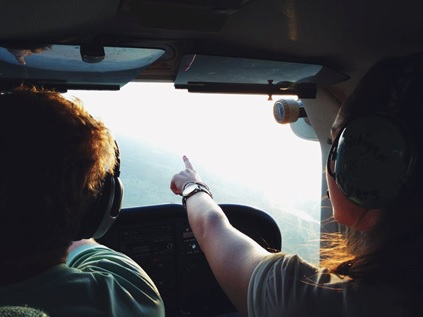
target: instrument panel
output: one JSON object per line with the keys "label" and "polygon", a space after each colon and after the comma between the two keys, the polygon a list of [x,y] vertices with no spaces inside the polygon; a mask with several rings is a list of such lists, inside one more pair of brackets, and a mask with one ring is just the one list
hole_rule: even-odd
{"label": "instrument panel", "polygon": [[[157,205],[123,209],[115,223],[101,239],[97,239],[99,242],[131,257],[146,271],[153,280],[158,288],[164,301],[166,309],[166,316],[172,317],[193,316],[205,317],[210,316],[219,316],[236,312],[214,277],[203,253],[190,228],[186,212],[182,205],[174,204]],[[248,206],[232,204],[221,204],[220,206],[228,217],[232,225],[249,236],[272,253],[281,249],[282,239],[278,226],[271,216],[261,210]]]}

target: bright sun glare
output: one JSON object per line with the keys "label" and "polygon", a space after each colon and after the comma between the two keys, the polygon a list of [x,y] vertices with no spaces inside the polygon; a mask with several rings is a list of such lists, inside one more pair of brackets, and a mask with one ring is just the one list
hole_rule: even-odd
{"label": "bright sun glare", "polygon": [[131,83],[126,85],[119,91],[104,91],[100,92],[80,91],[68,93],[79,97],[93,115],[105,121],[111,130],[130,136],[136,136],[164,149],[190,157],[193,162],[199,162],[211,171],[215,171],[243,183],[266,183],[266,196],[272,199],[279,198],[284,191],[284,205],[290,205],[290,199],[298,200],[298,195],[312,197],[316,195],[316,182],[311,181],[307,182],[297,177],[299,165],[312,179],[321,178],[321,173],[316,171],[316,165],[300,162],[310,157],[310,146],[300,146],[299,142],[313,143],[314,151],[319,149],[317,142],[301,140],[292,131],[289,125],[280,125],[273,119],[273,105],[277,97],[272,101],[263,95],[229,95],[189,93],[184,90],[175,89],[173,85],[168,83]]}
{"label": "bright sun glare", "polygon": [[[273,106],[279,95],[269,101],[266,95],[241,95],[190,93],[184,90],[179,90],[169,83],[129,83],[119,91],[70,91],[67,95],[79,97],[93,116],[104,121],[113,134],[140,140],[149,144],[143,151],[155,151],[154,155],[142,156],[160,160],[156,162],[139,162],[139,167],[122,181],[132,187],[126,191],[131,198],[130,206],[155,203],[179,202],[181,198],[172,194],[168,186],[173,175],[184,168],[182,160],[176,158],[188,155],[196,169],[207,183],[213,187],[216,201],[220,202],[252,205],[271,214],[283,232],[295,230],[294,236],[306,241],[314,241],[319,230],[322,172],[320,147],[318,142],[304,140],[295,135],[289,125],[278,124],[273,115]],[[137,192],[140,175],[146,175],[145,169],[153,163],[154,167],[148,175],[154,174],[147,181],[155,181],[155,192],[150,195]],[[318,241],[311,250],[310,260],[318,257]],[[292,242],[284,244],[287,250],[298,251],[299,246]],[[122,165],[135,154],[122,151]],[[304,220],[313,228],[312,232],[304,225]],[[136,141],[130,151],[135,150]],[[138,199],[143,200],[138,205]]]}

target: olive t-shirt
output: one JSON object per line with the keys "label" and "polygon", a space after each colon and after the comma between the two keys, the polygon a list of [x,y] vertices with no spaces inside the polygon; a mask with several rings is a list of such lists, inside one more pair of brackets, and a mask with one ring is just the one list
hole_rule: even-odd
{"label": "olive t-shirt", "polygon": [[101,245],[89,244],[78,247],[71,251],[67,258],[67,263],[58,265],[34,277],[19,283],[0,287],[0,306],[27,306],[39,309],[52,317],[61,316],[77,317],[90,316],[146,316],[151,317],[164,316],[164,305],[158,290],[152,280],[142,268],[130,258],[123,254]]}
{"label": "olive t-shirt", "polygon": [[403,317],[412,315],[406,308],[407,297],[401,292],[392,288],[370,285],[364,285],[354,286],[350,279],[344,279],[336,275],[328,273],[328,270],[317,268],[296,255],[289,255],[281,253],[277,253],[268,256],[257,266],[250,280],[248,294],[248,309],[249,317],[296,316],[353,317],[381,316],[388,317],[394,316]]}

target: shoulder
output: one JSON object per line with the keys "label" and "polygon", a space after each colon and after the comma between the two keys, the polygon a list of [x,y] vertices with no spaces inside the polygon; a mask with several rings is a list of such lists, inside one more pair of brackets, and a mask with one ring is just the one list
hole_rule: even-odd
{"label": "shoulder", "polygon": [[128,256],[120,252],[114,250],[102,245],[84,245],[73,250],[68,254],[67,261],[68,266],[87,273],[102,273],[102,276],[107,276],[104,274],[109,274],[116,278],[123,278],[131,280],[135,280],[140,279],[149,284],[152,288],[156,289],[155,285],[146,272],[142,269],[138,263]]}
{"label": "shoulder", "polygon": [[68,254],[66,262],[69,267],[77,268],[83,270],[88,267],[101,265],[105,263],[110,262],[118,264],[132,268],[140,268],[138,264],[134,260],[122,253],[109,248],[103,245],[99,244],[85,244],[74,249]]}
{"label": "shoulder", "polygon": [[257,267],[253,273],[249,284],[248,299],[248,305],[249,316],[298,315],[341,316],[371,316],[375,313],[385,316],[401,316],[402,304],[398,299],[398,291],[393,289],[380,286],[373,286],[362,284],[357,286],[349,279],[332,274],[326,269],[317,267],[307,262],[297,255],[289,255],[281,253],[268,255]]}
{"label": "shoulder", "polygon": [[324,269],[320,269],[305,261],[299,255],[289,255],[280,253],[267,256],[257,267],[253,273],[250,281],[248,295],[248,310],[250,316],[277,315],[309,315],[342,316],[342,285],[343,281],[337,277],[330,274]]}
{"label": "shoulder", "polygon": [[67,257],[67,265],[74,270],[74,274],[80,274],[79,281],[84,281],[92,287],[98,288],[104,291],[113,293],[120,298],[125,297],[126,292],[131,294],[132,302],[134,297],[143,303],[144,308],[149,305],[156,308],[163,307],[163,303],[159,291],[153,281],[143,269],[132,259],[126,255],[102,245],[85,245],[72,250]]}
{"label": "shoulder", "polygon": [[317,267],[309,263],[297,255],[286,254],[282,253],[275,253],[264,258],[256,268],[253,273],[250,282],[250,287],[252,289],[265,287],[271,282],[280,284],[284,287],[289,289],[295,284],[297,288],[300,287],[314,287],[325,284],[334,284],[346,282],[345,280],[335,275],[329,273],[326,269]]}

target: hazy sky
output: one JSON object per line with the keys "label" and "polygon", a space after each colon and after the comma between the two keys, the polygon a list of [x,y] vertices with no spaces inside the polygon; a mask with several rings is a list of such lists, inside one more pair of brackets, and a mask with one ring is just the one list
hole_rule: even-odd
{"label": "hazy sky", "polygon": [[263,95],[228,95],[189,93],[185,90],[176,89],[170,83],[130,83],[117,92],[72,91],[68,95],[75,95],[81,98],[84,103],[93,115],[105,121],[112,131],[138,137],[173,152],[188,156],[193,162],[207,167],[209,171],[213,171],[244,183],[253,183],[262,186],[268,197],[276,202],[283,195],[283,204],[294,207],[297,200],[309,199],[313,200],[320,199],[320,180],[322,175],[319,143],[299,139],[292,131],[289,125],[280,125],[273,119],[273,103],[281,97],[275,96],[272,101],[267,101],[268,97]]}
{"label": "hazy sky", "polygon": [[[80,97],[90,112],[96,117],[104,120],[113,133],[138,138],[173,153],[177,156],[187,155],[202,176],[207,173],[208,179],[215,176],[226,181],[214,183],[214,190],[239,192],[236,203],[246,203],[245,198],[254,201],[254,206],[271,214],[278,223],[283,235],[288,230],[296,232],[294,236],[303,240],[312,241],[319,230],[322,169],[320,148],[318,142],[302,140],[293,133],[290,126],[277,124],[273,116],[273,105],[280,97],[274,97],[274,101],[268,101],[265,95],[228,95],[189,93],[185,90],[176,90],[171,83],[138,83],[125,85],[119,92],[107,92],[73,91],[68,94]],[[307,251],[308,259],[317,259],[319,245],[316,239],[312,248],[288,244],[293,242],[292,238],[283,248],[301,253]],[[166,164],[169,175],[159,175],[167,180],[157,180],[167,188],[173,174],[184,168],[182,161],[173,167],[174,161],[169,159]],[[286,222],[285,212],[311,221],[312,232],[301,225],[301,221]],[[241,190],[245,185],[254,192],[255,197],[250,197]],[[235,188],[227,188],[233,183],[240,184]],[[167,197],[163,197],[163,203],[167,203]]]}

